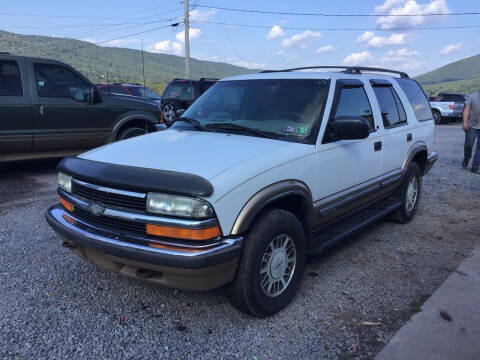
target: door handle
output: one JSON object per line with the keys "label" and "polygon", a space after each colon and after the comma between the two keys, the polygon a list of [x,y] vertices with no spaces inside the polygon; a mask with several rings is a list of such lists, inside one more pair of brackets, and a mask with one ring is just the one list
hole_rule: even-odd
{"label": "door handle", "polygon": [[378,151],[382,149],[382,142],[380,141],[376,142],[374,144],[374,151]]}
{"label": "door handle", "polygon": [[39,111],[42,116],[44,115],[44,106],[42,105],[39,106]]}
{"label": "door handle", "polygon": [[407,142],[408,142],[412,140],[412,135],[413,134],[409,133],[407,135]]}

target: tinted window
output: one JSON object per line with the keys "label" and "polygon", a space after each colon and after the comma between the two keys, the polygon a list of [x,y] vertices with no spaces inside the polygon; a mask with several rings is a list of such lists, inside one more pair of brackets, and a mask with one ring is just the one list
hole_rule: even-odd
{"label": "tinted window", "polygon": [[363,87],[344,87],[341,91],[334,119],[335,118],[340,117],[362,117],[366,119],[369,125],[372,130],[375,129],[373,116],[370,104],[367,96]]}
{"label": "tinted window", "polygon": [[186,83],[173,83],[166,89],[163,98],[166,99],[192,100],[194,100],[194,87],[192,84]]}
{"label": "tinted window", "polygon": [[[386,128],[401,124],[406,122],[406,117],[405,112],[398,97],[391,86],[378,86],[373,88],[378,101],[381,113],[384,126]],[[400,110],[397,105],[397,103],[400,107]]]}
{"label": "tinted window", "polygon": [[421,88],[416,81],[409,79],[405,79],[401,78],[396,80],[401,87],[405,93],[412,107],[418,121],[432,120],[432,115],[430,106],[428,102],[425,94]]}
{"label": "tinted window", "polygon": [[[126,95],[130,95],[123,87],[119,86],[110,86],[109,89],[110,93]],[[106,87],[107,91],[108,91],[108,86],[107,89]]]}
{"label": "tinted window", "polygon": [[13,61],[6,61],[0,60],[0,96],[23,96],[23,91],[21,79],[20,70],[17,62]]}
{"label": "tinted window", "polygon": [[38,95],[41,97],[69,98],[78,99],[79,94],[83,94],[89,97],[91,86],[76,74],[65,67],[51,64],[35,64],[34,66]]}

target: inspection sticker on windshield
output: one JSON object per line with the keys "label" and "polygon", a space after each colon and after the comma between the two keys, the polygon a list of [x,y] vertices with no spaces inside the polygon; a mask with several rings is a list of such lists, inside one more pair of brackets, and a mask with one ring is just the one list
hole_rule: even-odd
{"label": "inspection sticker on windshield", "polygon": [[291,132],[291,133],[295,132],[295,127],[293,126],[285,126],[284,128],[284,132]]}
{"label": "inspection sticker on windshield", "polygon": [[303,135],[308,133],[308,128],[306,127],[297,127],[296,130],[296,132]]}

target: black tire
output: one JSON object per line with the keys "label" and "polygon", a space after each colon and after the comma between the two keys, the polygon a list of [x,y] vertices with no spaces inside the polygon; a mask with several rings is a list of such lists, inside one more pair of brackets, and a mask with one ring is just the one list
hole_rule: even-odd
{"label": "black tire", "polygon": [[146,134],[147,133],[145,129],[144,128],[136,127],[128,127],[128,128],[121,130],[117,137],[117,140],[123,140],[134,137]]}
{"label": "black tire", "polygon": [[[300,222],[293,213],[280,209],[269,209],[259,216],[250,229],[245,239],[243,253],[238,265],[236,276],[233,282],[226,286],[226,293],[231,303],[241,311],[261,318],[272,315],[284,308],[291,302],[302,280],[306,262],[306,243],[304,231]],[[280,260],[274,268],[274,262],[277,258],[274,250],[266,263],[265,256],[270,249],[270,243],[274,244],[274,238],[277,242],[282,241],[294,243],[294,253],[286,250],[285,254],[296,254],[296,262],[288,268],[287,265],[289,257]],[[268,296],[264,289],[261,282],[281,266],[279,274],[283,274],[275,281],[279,288],[279,294]],[[279,283],[281,278],[286,282],[285,286]],[[269,269],[261,274],[262,264],[264,265],[263,269]],[[288,275],[285,271],[289,272],[289,268],[293,268]],[[274,285],[271,291],[275,291]],[[281,251],[279,246],[276,250]]]}
{"label": "black tire", "polygon": [[175,105],[169,102],[162,105],[162,114],[164,123],[169,127],[173,125],[177,119],[177,115],[176,113],[177,109]]}
{"label": "black tire", "polygon": [[432,110],[432,113],[434,121],[436,125],[440,125],[442,123],[442,119],[441,114],[440,112],[436,110]]}
{"label": "black tire", "polygon": [[[397,223],[402,224],[409,222],[414,216],[416,212],[421,195],[422,181],[421,183],[422,177],[421,172],[417,163],[411,162],[408,167],[406,171],[404,179],[396,195],[401,202],[401,207],[390,215],[390,220]],[[409,185],[411,181],[415,181],[417,185],[417,190],[413,207],[411,200],[409,201]]]}

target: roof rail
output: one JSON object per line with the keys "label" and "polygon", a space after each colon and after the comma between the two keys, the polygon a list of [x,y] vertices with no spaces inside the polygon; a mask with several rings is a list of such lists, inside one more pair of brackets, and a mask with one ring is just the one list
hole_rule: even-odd
{"label": "roof rail", "polygon": [[200,78],[199,81],[217,81],[220,79],[216,78]]}
{"label": "roof rail", "polygon": [[8,52],[4,52],[0,51],[0,54],[5,55],[10,55],[10,53]]}
{"label": "roof rail", "polygon": [[371,67],[353,66],[311,66],[307,67],[303,67],[293,68],[281,70],[264,70],[260,72],[262,73],[283,72],[287,72],[299,70],[318,69],[344,69],[343,73],[352,74],[360,74],[364,71],[369,72],[380,72],[393,73],[399,75],[403,78],[409,78],[409,76],[404,72],[393,70],[388,69]]}

